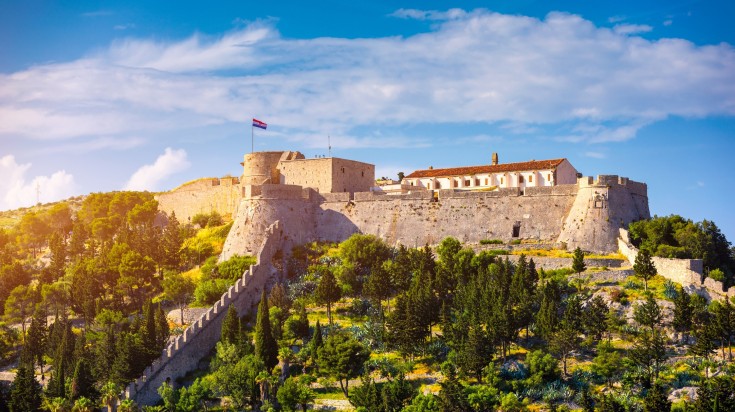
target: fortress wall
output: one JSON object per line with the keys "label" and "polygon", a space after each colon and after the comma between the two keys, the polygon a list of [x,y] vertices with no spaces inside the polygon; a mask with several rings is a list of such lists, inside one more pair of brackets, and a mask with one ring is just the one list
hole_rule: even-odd
{"label": "fortress wall", "polygon": [[350,193],[323,193],[319,195],[321,196],[321,201],[328,202],[340,202],[345,203],[351,200]]}
{"label": "fortress wall", "polygon": [[[629,191],[628,184],[632,183],[626,179],[622,180],[617,175],[602,175],[594,180],[590,177],[583,177],[578,180],[579,187],[574,204],[564,223],[563,229],[557,241],[566,243],[569,249],[580,247],[587,250],[609,253],[617,250],[617,241],[619,229],[627,226],[631,222],[650,217],[646,199]],[[618,184],[625,181],[625,185]]]}
{"label": "fortress wall", "polygon": [[280,183],[277,168],[279,161],[284,154],[288,155],[291,152],[275,151],[269,152],[257,152],[245,154],[243,162],[243,171],[242,182],[243,186],[248,185],[260,185],[266,183],[270,183],[275,184]]}
{"label": "fortress wall", "polygon": [[573,195],[543,196],[517,196],[518,191],[490,192],[454,192],[450,190],[441,190],[437,201],[432,200],[430,193],[419,195],[427,198],[412,199],[390,195],[374,195],[376,201],[369,195],[355,193],[355,204],[321,203],[316,210],[317,234],[321,239],[338,242],[357,232],[377,235],[392,244],[400,243],[410,246],[418,246],[437,243],[447,236],[453,236],[463,242],[478,242],[483,239],[493,239],[512,240],[513,227],[516,222],[520,222],[520,238],[555,240],[561,230],[561,226],[575,199]]}
{"label": "fortress wall", "polygon": [[226,217],[233,217],[241,197],[241,191],[238,178],[229,177],[227,178],[204,178],[181,186],[169,192],[161,193],[155,196],[159,203],[159,209],[169,214],[175,212],[178,220],[183,223],[187,223],[193,216],[199,213],[207,214],[215,211]]}
{"label": "fortress wall", "polygon": [[284,199],[271,199],[263,198],[243,199],[238,207],[236,218],[223,247],[223,251],[219,258],[221,262],[236,254],[243,255],[254,255],[259,249],[265,238],[265,231],[272,222],[280,221],[285,242],[292,244],[300,244],[317,239],[315,232],[316,219],[314,213],[317,202],[301,197]]}
{"label": "fortress wall", "polygon": [[283,230],[280,222],[276,221],[265,230],[265,238],[257,255],[258,263],[250,268],[202,317],[191,325],[164,350],[160,358],[145,370],[144,375],[132,382],[124,391],[125,398],[134,400],[140,405],[152,405],[160,400],[157,390],[163,382],[170,381],[172,385],[177,386],[176,380],[197,369],[201,359],[212,351],[220,338],[222,322],[230,305],[234,305],[241,316],[256,310],[262,291],[270,285],[276,273],[271,262],[282,246]]}
{"label": "fortress wall", "polygon": [[375,166],[371,164],[345,159],[337,158],[333,158],[331,174],[332,182],[332,192],[350,192],[352,193],[364,191],[369,191],[371,187],[375,184]]}
{"label": "fortress wall", "polygon": [[302,186],[292,185],[266,184],[261,186],[261,197],[268,199],[279,199],[283,200],[290,199],[299,199],[308,198],[308,193],[304,193]]}
{"label": "fortress wall", "polygon": [[[673,259],[657,257],[652,257],[652,261],[657,270],[658,274],[682,285],[687,291],[699,294],[710,300],[715,299],[730,298],[735,296],[735,288],[731,288],[725,292],[723,283],[710,278],[703,278],[703,261],[700,259]],[[627,258],[631,265],[634,263],[639,250],[630,243],[628,231],[620,228],[618,242],[621,253]]]}

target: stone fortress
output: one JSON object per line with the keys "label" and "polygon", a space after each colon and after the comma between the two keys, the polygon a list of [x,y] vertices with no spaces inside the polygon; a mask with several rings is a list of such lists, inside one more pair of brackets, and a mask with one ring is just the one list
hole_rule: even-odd
{"label": "stone fortress", "polygon": [[[164,381],[179,386],[179,379],[200,368],[202,359],[210,353],[220,339],[221,325],[229,305],[233,305],[241,315],[254,312],[263,289],[267,290],[284,270],[284,255],[291,246],[311,241],[341,241],[356,233],[374,234],[389,243],[413,246],[434,245],[449,235],[465,242],[478,242],[484,239],[518,240],[527,239],[570,249],[578,246],[585,250],[605,253],[620,251],[632,264],[638,251],[629,243],[626,228],[631,221],[649,218],[647,185],[613,175],[582,177],[566,159],[503,164],[493,154],[492,165],[415,171],[389,191],[375,186],[374,165],[340,158],[306,158],[299,152],[250,152],[244,158],[241,178],[200,179],[158,196],[159,207],[185,221],[195,214],[215,211],[235,218],[220,259],[239,254],[253,254],[258,260],[210,309],[173,341],[143,374],[126,388],[124,395],[142,405],[152,405],[160,399],[157,389]],[[723,292],[722,285],[702,278],[701,261],[654,258],[660,274],[679,282],[689,290],[711,297],[734,296],[735,292]]]}
{"label": "stone fortress", "polygon": [[404,178],[396,191],[385,191],[375,185],[375,167],[371,164],[333,157],[306,159],[299,151],[250,152],[244,156],[241,178],[202,179],[157,196],[160,208],[168,213],[174,212],[184,222],[196,213],[216,211],[233,217],[234,223],[221,258],[226,259],[236,254],[255,254],[263,242],[265,229],[277,221],[281,222],[287,243],[296,244],[312,241],[342,241],[355,233],[373,234],[392,244],[415,246],[437,243],[447,236],[453,236],[464,242],[478,242],[484,239],[528,239],[596,252],[616,252],[618,232],[631,222],[649,217],[646,184],[613,175],[582,177],[566,159],[499,164],[497,154],[493,154],[492,165],[416,171]]}

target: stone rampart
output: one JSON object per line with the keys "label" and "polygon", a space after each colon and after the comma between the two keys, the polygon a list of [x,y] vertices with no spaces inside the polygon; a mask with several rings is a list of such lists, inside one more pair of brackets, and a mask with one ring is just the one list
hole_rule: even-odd
{"label": "stone rampart", "polygon": [[241,197],[240,179],[233,177],[224,177],[222,178],[203,178],[185,184],[171,191],[157,194],[155,198],[159,203],[159,209],[169,214],[175,212],[177,218],[181,223],[186,223],[195,215],[199,213],[206,213],[217,212],[225,217],[233,217]]}
{"label": "stone rampart", "polygon": [[632,222],[650,217],[646,193],[639,193],[645,190],[646,186],[615,175],[599,175],[596,180],[591,177],[583,177],[578,180],[578,189],[574,204],[566,218],[558,239],[559,242],[565,242],[570,249],[579,247],[585,250],[599,251],[607,253],[614,252],[618,249],[617,241],[619,229],[625,227]]}
{"label": "stone rampart", "polygon": [[[549,188],[533,187],[526,188],[523,194],[519,188],[507,188],[492,192],[448,190],[425,190],[396,195],[378,194],[371,192],[342,193],[298,195],[295,187],[281,192],[279,188],[268,189],[264,184],[262,196],[243,199],[239,206],[235,223],[225,244],[221,259],[226,259],[235,254],[250,254],[263,242],[262,231],[271,222],[280,220],[286,229],[285,235],[288,241],[297,244],[312,241],[326,241],[341,242],[355,233],[373,234],[392,244],[403,244],[409,246],[434,245],[449,235],[465,243],[477,243],[484,239],[500,239],[507,243],[517,239],[532,239],[552,244],[565,244],[572,249],[578,245],[585,250],[608,253],[617,251],[617,230],[629,223],[649,216],[646,196],[638,196],[627,189],[636,183],[616,176],[602,176],[597,179],[581,179],[577,185],[561,185]],[[634,190],[642,190],[644,184]]]}
{"label": "stone rampart", "polygon": [[157,390],[163,382],[169,381],[176,387],[176,380],[197,369],[202,358],[211,352],[220,338],[222,322],[230,305],[234,305],[240,315],[254,311],[259,301],[262,292],[272,282],[276,271],[271,262],[283,243],[283,228],[278,220],[265,229],[265,237],[257,256],[257,264],[252,266],[243,275],[208,311],[192,324],[165,349],[160,357],[149,366],[141,377],[129,384],[124,393],[126,399],[132,399],[141,405],[151,405],[160,400]]}
{"label": "stone rampart", "polygon": [[[726,291],[723,283],[710,278],[704,278],[703,261],[700,259],[673,259],[657,257],[652,257],[652,261],[656,269],[658,274],[664,277],[680,284],[689,291],[697,293],[709,299],[721,299],[727,297],[729,298],[735,296],[735,288]],[[618,244],[621,253],[627,258],[632,266],[638,253],[638,249],[630,243],[628,230],[620,228],[619,233]]]}

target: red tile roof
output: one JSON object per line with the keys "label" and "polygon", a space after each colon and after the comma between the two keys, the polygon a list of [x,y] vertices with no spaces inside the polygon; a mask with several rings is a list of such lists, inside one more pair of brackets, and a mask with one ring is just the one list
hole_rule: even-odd
{"label": "red tile roof", "polygon": [[494,173],[511,172],[530,171],[554,169],[566,159],[554,159],[548,160],[532,161],[491,165],[476,166],[436,169],[418,170],[411,173],[405,178],[420,178],[433,177],[456,176],[464,176],[485,173]]}

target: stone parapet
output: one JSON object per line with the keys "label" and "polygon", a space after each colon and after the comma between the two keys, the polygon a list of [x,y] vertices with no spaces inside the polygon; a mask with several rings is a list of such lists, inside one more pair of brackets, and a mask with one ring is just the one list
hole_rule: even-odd
{"label": "stone parapet", "polygon": [[124,398],[135,400],[139,405],[153,405],[160,399],[157,390],[163,382],[170,382],[175,386],[178,379],[197,369],[202,358],[211,352],[220,338],[222,321],[229,306],[233,304],[241,316],[253,310],[258,303],[261,293],[271,283],[275,270],[271,262],[281,248],[283,240],[283,229],[277,220],[267,228],[265,239],[257,255],[257,264],[250,267],[221,297],[213,306],[164,349],[160,357],[147,367],[143,375],[128,385],[124,392]]}

